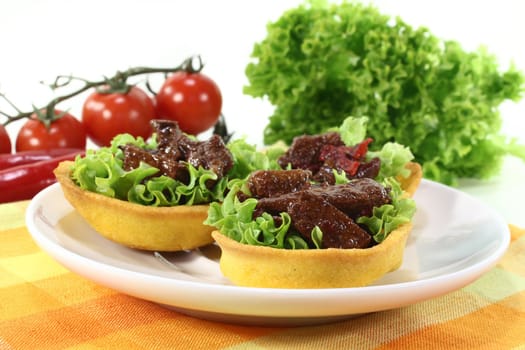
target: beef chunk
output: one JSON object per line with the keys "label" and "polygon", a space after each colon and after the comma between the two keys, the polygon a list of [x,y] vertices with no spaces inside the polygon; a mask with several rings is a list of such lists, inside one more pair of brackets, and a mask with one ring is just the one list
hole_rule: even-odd
{"label": "beef chunk", "polygon": [[248,179],[248,186],[253,197],[257,198],[274,197],[288,193],[303,190],[310,188],[310,183],[311,171],[300,169],[295,170],[261,170],[253,172]]}
{"label": "beef chunk", "polygon": [[380,170],[381,164],[381,162],[379,158],[375,157],[376,158],[373,158],[369,161],[365,163],[366,162],[361,162],[359,166],[356,174],[353,178],[366,178],[375,179],[378,175]]}
{"label": "beef chunk", "polygon": [[184,151],[187,162],[197,168],[201,166],[205,169],[211,170],[220,177],[223,177],[233,166],[233,157],[225,145],[221,137],[217,135],[212,135],[209,140],[198,142],[185,142],[181,144],[181,147]]}
{"label": "beef chunk", "polygon": [[336,179],[334,173],[334,169],[326,165],[322,165],[319,169],[312,177],[313,180],[317,182],[322,184],[335,185],[336,181]]}
{"label": "beef chunk", "polygon": [[316,186],[307,191],[322,198],[342,211],[347,215],[353,218],[360,216],[371,216],[373,208],[385,204],[390,203],[391,199],[388,190],[376,181],[368,178],[354,179],[349,183],[333,186]]}
{"label": "beef chunk", "polygon": [[124,160],[122,166],[124,170],[129,171],[139,167],[141,162],[146,163],[155,167],[158,167],[157,162],[153,155],[149,152],[141,148],[131,144],[128,144],[120,147],[124,154]]}
{"label": "beef chunk", "polygon": [[171,159],[176,160],[182,159],[185,156],[179,146],[181,140],[189,138],[185,135],[184,135],[178,126],[178,124],[174,122],[165,120],[152,120],[151,125],[153,129],[157,136],[157,144],[158,142],[157,151],[158,153],[162,153],[168,155]]}
{"label": "beef chunk", "polygon": [[330,132],[320,135],[310,136],[306,135],[294,138],[292,144],[286,153],[277,160],[282,169],[289,167],[290,165],[292,169],[304,169],[312,171],[312,180],[322,183],[335,184],[334,169],[338,172],[344,171],[348,179],[367,177],[372,178],[377,177],[381,165],[379,158],[375,158],[370,161],[366,162],[366,156],[368,149],[368,145],[373,141],[370,137],[353,146],[346,146],[341,139],[340,134],[336,132]]}
{"label": "beef chunk", "polygon": [[290,203],[287,211],[292,219],[292,222],[295,228],[306,240],[311,242],[311,232],[317,225],[323,233],[322,244],[322,248],[341,248],[345,249],[356,248],[365,248],[369,246],[371,242],[371,236],[351,219],[342,212],[325,200],[323,200],[317,195],[305,191],[300,193],[297,200]]}
{"label": "beef chunk", "polygon": [[[157,141],[158,147],[154,150],[145,150],[131,144],[120,146],[124,153],[124,157],[123,166],[125,170],[130,170],[138,167],[142,161],[159,169],[162,174],[173,178],[184,183],[188,183],[189,179],[188,171],[185,162],[187,162],[198,168],[200,166],[217,174],[219,179],[223,177],[233,166],[233,157],[218,135],[213,135],[208,141],[200,141],[190,138],[180,130],[176,122],[164,120],[153,120],[151,123],[152,127],[157,135]],[[213,186],[214,182],[212,181],[206,184],[210,187]]]}
{"label": "beef chunk", "polygon": [[365,178],[363,179],[356,179],[346,184],[331,186],[326,185],[314,186],[308,189],[297,192],[269,198],[262,198],[258,200],[256,213],[258,216],[262,212],[267,212],[271,214],[277,214],[281,212],[285,212],[291,203],[297,200],[302,193],[306,192],[328,202],[349,216],[353,218],[364,215],[369,216],[372,212],[373,207],[389,203],[391,200],[388,190],[374,180]]}
{"label": "beef chunk", "polygon": [[297,169],[297,168],[309,170],[316,174],[323,162],[319,158],[321,148],[325,145],[341,146],[344,145],[339,133],[334,132],[331,132],[320,135],[306,135],[295,137],[290,147],[285,154],[278,159],[279,164],[284,170],[290,163],[292,168]]}
{"label": "beef chunk", "polygon": [[290,193],[274,197],[266,197],[258,199],[256,207],[254,211],[253,216],[255,218],[259,216],[264,212],[266,212],[274,216],[276,216],[283,212],[286,212],[289,205],[293,202],[297,200],[299,191],[294,193]]}
{"label": "beef chunk", "polygon": [[128,145],[120,146],[124,153],[123,169],[127,171],[140,167],[140,162],[146,163],[154,167],[158,168],[161,174],[171,177],[185,183],[189,180],[189,175],[186,166],[168,155],[164,153],[155,152],[150,152],[134,145],[128,144]]}
{"label": "beef chunk", "polygon": [[347,174],[351,176],[356,173],[360,163],[360,159],[353,156],[353,149],[355,148],[345,146],[323,145],[319,155],[319,159],[323,162],[323,166],[330,168],[335,169],[339,172],[343,171]]}
{"label": "beef chunk", "polygon": [[269,213],[273,215],[277,215],[282,212],[286,212],[289,205],[298,199],[300,192],[293,193],[289,193],[282,195],[274,197],[267,197],[259,199],[257,203],[256,208],[254,212],[254,217],[259,216],[263,212]]}
{"label": "beef chunk", "polygon": [[[378,175],[380,170],[381,164],[380,159],[376,157],[367,162],[357,162],[357,169],[352,177],[345,169],[345,173],[348,179],[355,179],[366,178],[375,179]],[[316,174],[311,177],[314,181],[331,185],[335,185],[335,180],[334,169],[339,172],[344,169],[335,168],[327,164],[323,164]]]}

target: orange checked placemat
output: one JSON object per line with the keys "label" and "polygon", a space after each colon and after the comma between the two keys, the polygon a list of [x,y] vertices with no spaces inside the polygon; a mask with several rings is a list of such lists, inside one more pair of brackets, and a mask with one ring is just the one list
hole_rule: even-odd
{"label": "orange checked placemat", "polygon": [[525,231],[511,225],[512,241],[509,250],[497,266],[470,285],[444,296],[399,309],[368,314],[341,322],[315,326],[291,328],[273,328],[242,326],[211,322],[183,315],[152,303],[125,295],[95,284],[65,269],[35,245],[25,227],[24,216],[28,201],[0,205],[0,349],[245,349],[496,349],[525,349]]}

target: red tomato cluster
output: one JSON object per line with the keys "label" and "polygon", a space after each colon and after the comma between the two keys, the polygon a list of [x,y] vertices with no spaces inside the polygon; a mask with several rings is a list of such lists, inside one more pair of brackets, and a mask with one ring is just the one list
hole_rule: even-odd
{"label": "red tomato cluster", "polygon": [[[60,148],[70,148],[85,149],[87,138],[98,146],[109,146],[110,142],[116,134],[127,133],[145,138],[151,135],[150,120],[155,119],[166,119],[176,121],[185,133],[196,135],[207,130],[215,124],[219,118],[222,106],[221,92],[215,82],[201,73],[177,72],[168,76],[156,95],[152,97],[139,87],[133,85],[127,93],[112,93],[94,92],[86,98],[82,108],[82,114],[80,120],[68,113],[56,110],[55,114],[61,116],[47,126],[34,116],[22,126],[17,136],[15,146],[16,152],[32,150],[45,150]],[[11,153],[11,143],[5,128],[0,124],[0,153]]]}
{"label": "red tomato cluster", "polygon": [[176,72],[167,78],[155,96],[151,98],[141,89],[135,86],[131,88],[127,94],[117,93],[107,94],[96,92],[89,96],[83,105],[82,118],[88,137],[96,144],[100,146],[107,146],[115,135],[122,133],[129,133],[135,136],[149,137],[151,133],[150,120],[155,119],[166,119],[176,121],[184,132],[195,135],[207,130],[215,124],[220,116],[222,105],[222,97],[219,89],[215,82],[201,73]]}

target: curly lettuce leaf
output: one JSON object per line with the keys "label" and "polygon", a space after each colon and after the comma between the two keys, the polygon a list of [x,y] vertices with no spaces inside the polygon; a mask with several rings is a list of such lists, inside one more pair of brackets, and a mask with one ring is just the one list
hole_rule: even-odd
{"label": "curly lettuce leaf", "polygon": [[[154,177],[143,183],[141,182],[135,183],[132,187],[128,188],[127,195],[127,200],[130,202],[151,206],[168,206],[175,205],[181,201],[181,194],[176,191],[176,183],[174,179],[166,176],[162,176],[160,177]],[[140,165],[143,166],[144,162]]]}
{"label": "curly lettuce leaf", "polygon": [[[244,185],[244,182],[239,180],[232,180],[229,184],[230,190],[222,203],[211,203],[208,212],[208,216],[204,223],[205,224],[216,227],[221,233],[243,244],[256,245],[285,249],[309,249],[307,242],[298,234],[290,230],[291,219],[288,213],[280,213],[281,222],[278,226],[272,216],[267,213],[264,213],[253,221],[253,213],[257,203],[256,198],[250,198],[242,202],[238,199],[237,194]],[[312,237],[318,248],[322,239],[322,233],[318,230],[313,229]]]}
{"label": "curly lettuce leaf", "polygon": [[145,149],[156,149],[156,141],[154,137],[146,141],[139,137],[135,138],[127,133],[115,137],[109,147],[105,147],[95,150],[87,150],[85,157],[76,157],[72,170],[72,178],[80,188],[114,198],[148,206],[160,206],[189,205],[199,204],[223,200],[228,179],[224,178],[220,179],[211,189],[207,189],[206,182],[217,180],[217,175],[210,170],[195,167],[188,163],[186,164],[189,174],[190,181],[186,184],[164,175],[157,176],[159,169],[142,162],[139,167],[128,171],[123,169],[123,154],[119,147],[121,145],[132,144]]}
{"label": "curly lettuce leaf", "polygon": [[230,151],[234,159],[234,165],[228,175],[232,178],[246,178],[251,173],[256,170],[280,169],[277,160],[284,152],[284,148],[278,146],[272,147],[268,147],[264,152],[258,151],[255,145],[249,144],[242,138],[231,141],[227,144],[227,147]]}
{"label": "curly lettuce leaf", "polygon": [[[291,230],[291,218],[287,212],[280,213],[281,224],[277,226],[274,219],[270,214],[264,213],[253,221],[253,213],[257,204],[257,199],[250,198],[242,202],[238,199],[237,194],[246,185],[244,180],[235,179],[231,181],[228,186],[230,190],[222,203],[215,202],[210,204],[207,218],[203,223],[215,227],[223,234],[243,244],[257,245],[283,249],[312,249],[301,235]],[[361,216],[355,221],[367,227],[376,242],[380,243],[394,230],[404,223],[410,222],[416,210],[415,200],[401,196],[403,192],[398,182],[393,178],[386,178],[383,184],[391,189],[392,203],[380,206],[373,209],[372,217]],[[323,232],[317,225],[311,232],[311,238],[316,249],[322,249]]]}
{"label": "curly lettuce leaf", "polygon": [[[411,221],[416,211],[416,202],[411,198],[402,197],[404,192],[399,183],[394,177],[387,177],[379,181],[382,185],[390,189],[391,203],[374,208],[370,217],[364,216],[357,218],[356,222],[365,226],[372,235],[374,240],[378,243],[382,242],[390,233],[402,224]],[[340,174],[334,170],[336,184],[342,184],[350,182],[343,170]]]}
{"label": "curly lettuce leaf", "polygon": [[379,207],[375,207],[371,217],[362,216],[357,219],[357,223],[365,225],[371,233],[373,238],[377,243],[381,243],[390,233],[402,224],[410,222],[415,214],[416,208],[415,201],[411,198],[406,198],[402,196],[403,191],[399,183],[393,178],[386,178],[384,181],[384,185],[390,188],[392,201],[391,204],[385,204]]}
{"label": "curly lettuce leaf", "polygon": [[406,164],[411,161],[414,157],[409,148],[400,144],[392,142],[388,142],[383,145],[381,149],[377,151],[369,151],[366,157],[370,159],[376,157],[380,158],[381,164],[380,170],[376,180],[380,182],[384,179],[389,177],[400,176],[407,177],[410,175],[410,171],[406,168]]}
{"label": "curly lettuce leaf", "polygon": [[[406,177],[410,175],[409,171],[405,168],[406,164],[414,159],[414,156],[409,148],[396,142],[386,142],[380,149],[375,151],[369,150],[367,153],[367,159],[369,160],[375,157],[379,158],[381,162],[381,166],[379,174],[376,180],[381,183],[383,179],[390,177],[401,176]],[[369,117],[346,117],[339,128],[333,129],[339,132],[344,143],[348,146],[352,146],[361,142],[366,138],[368,132],[367,128]],[[336,174],[336,181],[342,182],[340,178],[341,174]]]}
{"label": "curly lettuce leaf", "polygon": [[342,141],[348,146],[352,146],[362,142],[366,137],[367,133],[367,129],[368,117],[348,117],[343,120],[341,125],[336,130],[340,133]]}
{"label": "curly lettuce leaf", "polygon": [[186,205],[206,203],[223,200],[227,184],[227,179],[223,177],[213,186],[211,190],[207,188],[207,181],[216,181],[218,177],[214,172],[205,169],[201,167],[197,168],[188,163],[186,163],[190,176],[190,181],[186,184],[179,182],[176,187],[176,192],[184,196]]}
{"label": "curly lettuce leaf", "polygon": [[500,69],[497,59],[484,48],[471,52],[466,51],[455,41],[441,40],[424,27],[416,28],[397,18],[382,14],[375,6],[348,1],[332,4],[322,0],[308,2],[285,12],[275,21],[267,24],[267,36],[253,46],[252,60],[246,67],[245,72],[249,83],[244,88],[244,94],[267,99],[275,107],[264,131],[264,142],[269,145],[281,140],[289,144],[295,136],[305,134],[314,135],[339,124],[349,115],[369,117],[369,135],[379,145],[392,141],[409,146],[418,163],[422,164],[424,177],[449,184],[455,184],[459,177],[470,177],[484,179],[499,173],[504,155],[513,155],[525,160],[523,152],[512,152],[516,147],[506,147],[509,141],[500,134],[502,120],[498,108],[505,100],[521,101],[525,91],[525,75],[512,64],[504,71]]}

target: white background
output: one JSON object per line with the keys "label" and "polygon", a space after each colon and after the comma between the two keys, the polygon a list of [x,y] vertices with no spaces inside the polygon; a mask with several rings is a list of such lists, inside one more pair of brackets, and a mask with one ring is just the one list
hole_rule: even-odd
{"label": "white background", "polygon": [[[58,75],[72,75],[94,80],[134,66],[174,67],[191,54],[200,54],[205,62],[204,72],[217,82],[223,92],[223,111],[230,126],[238,136],[247,135],[252,143],[262,144],[262,131],[273,108],[268,103],[243,95],[242,88],[247,82],[244,71],[254,44],[266,36],[266,23],[275,20],[286,10],[303,2],[295,0],[221,1],[206,0],[166,1],[159,0],[141,1],[121,1],[99,0],[82,1],[36,0],[1,1],[0,6],[0,90],[24,111],[46,104],[53,95],[40,81],[50,83]],[[384,14],[397,15],[414,27],[425,26],[439,38],[458,40],[467,51],[483,45],[497,57],[503,70],[512,62],[525,72],[525,4],[522,0],[474,1],[423,1],[409,0],[383,1],[372,1]],[[525,197],[525,163],[509,157],[506,161],[501,175],[488,181],[462,181],[459,188],[477,197],[499,211],[508,221],[525,227],[525,213],[523,201]],[[504,120],[503,133],[518,137],[525,144],[525,98],[519,103],[504,103],[500,109]],[[82,96],[60,106],[80,116]],[[9,125],[7,130],[14,137],[21,123]],[[9,110],[5,104],[0,102],[0,110]]]}

